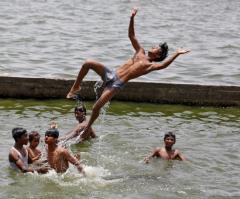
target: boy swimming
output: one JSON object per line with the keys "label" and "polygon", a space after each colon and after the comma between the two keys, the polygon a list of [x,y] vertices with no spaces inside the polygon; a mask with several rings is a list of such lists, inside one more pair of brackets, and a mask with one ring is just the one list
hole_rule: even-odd
{"label": "boy swimming", "polygon": [[173,147],[173,146],[176,142],[176,135],[171,132],[169,132],[164,135],[164,144],[165,146],[161,148],[157,148],[148,156],[144,159],[144,162],[149,164],[150,158],[159,157],[166,160],[186,160],[186,158],[181,154],[179,150],[171,148]]}
{"label": "boy swimming", "polygon": [[[74,129],[73,129],[69,132],[62,136],[57,140],[61,141],[66,141],[73,138],[79,137],[81,132],[85,129],[88,123],[88,121],[86,117],[86,109],[84,105],[79,105],[75,107],[74,112],[75,117],[78,122],[78,123]],[[95,132],[91,126],[88,130],[89,131],[88,135],[90,135],[84,139],[95,138],[96,138],[96,136]],[[76,140],[77,142],[81,140]]]}

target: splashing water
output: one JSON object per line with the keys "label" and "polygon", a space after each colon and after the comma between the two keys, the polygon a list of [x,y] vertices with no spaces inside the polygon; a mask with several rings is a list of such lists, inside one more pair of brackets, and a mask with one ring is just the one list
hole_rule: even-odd
{"label": "splashing water", "polygon": [[[100,177],[104,176],[109,175],[99,164],[100,160],[101,146],[101,137],[99,137],[97,156],[97,167],[85,166],[84,167],[84,172],[85,170],[87,180],[85,178],[84,181],[90,181],[88,180],[90,179],[100,182],[104,181],[104,179]],[[70,166],[66,173],[62,174],[57,174],[54,170],[50,170],[47,174],[44,175],[46,178],[53,179],[54,183],[55,181],[59,184],[63,185],[66,183],[62,182],[61,183],[62,179],[69,178],[69,177],[73,179],[77,177],[78,179],[80,174],[75,172],[71,172]],[[83,129],[75,139],[69,139],[63,140],[59,142],[58,143],[59,146],[66,148],[72,153],[71,149],[71,145],[80,143],[82,140],[81,136],[84,131]],[[110,102],[107,102],[102,108],[100,112],[99,119],[100,122],[98,126],[98,131],[101,131],[104,123],[107,110],[109,108]],[[103,83],[104,82],[100,81],[95,83],[94,90],[97,100],[100,96],[99,95],[103,86]],[[76,105],[79,106],[83,105],[83,100],[80,95],[77,95],[76,100]],[[44,152],[42,155],[42,158],[47,159],[47,150],[45,144],[43,144]],[[77,183],[82,183],[83,179],[82,179]],[[76,184],[76,181],[71,184]]]}
{"label": "splashing water", "polygon": [[49,170],[49,172],[45,174],[31,173],[27,173],[28,177],[33,178],[37,181],[44,181],[44,183],[48,182],[60,185],[62,187],[82,187],[84,190],[84,186],[90,187],[89,186],[93,188],[101,187],[120,181],[117,179],[108,179],[111,174],[109,171],[101,167],[84,166],[84,168],[85,174],[80,173],[73,167],[75,166],[70,165],[69,169],[64,173],[58,173],[54,170]]}
{"label": "splashing water", "polygon": [[[101,108],[99,118],[99,122],[98,131],[103,132],[102,129],[103,124],[104,124],[106,113],[110,105],[110,102],[108,102]],[[99,81],[95,83],[94,87],[94,91],[96,95],[96,101],[100,96],[100,92],[101,94],[104,84],[104,82],[103,81]],[[101,137],[99,137],[98,147],[97,156],[97,164],[99,165],[100,156],[101,148]]]}
{"label": "splashing water", "polygon": [[[94,91],[96,95],[96,101],[100,96],[100,94],[103,88],[104,84],[104,82],[103,81],[99,81],[95,83],[94,87]],[[102,124],[104,121],[107,109],[109,108],[110,102],[107,102],[102,108],[100,112],[100,114],[99,118]]]}
{"label": "splashing water", "polygon": [[101,90],[103,87],[104,82],[101,80],[99,81],[97,81],[94,86],[94,91],[96,95],[96,101],[100,96]]}
{"label": "splashing water", "polygon": [[77,108],[79,106],[84,106],[83,98],[82,98],[80,94],[77,94],[75,100],[76,98],[76,104]]}

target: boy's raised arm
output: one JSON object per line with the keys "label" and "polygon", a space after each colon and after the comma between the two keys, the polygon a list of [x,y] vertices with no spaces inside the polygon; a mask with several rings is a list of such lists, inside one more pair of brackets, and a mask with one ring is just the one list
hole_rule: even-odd
{"label": "boy's raised arm", "polygon": [[72,155],[70,154],[68,150],[65,149],[65,152],[64,152],[66,159],[78,169],[78,171],[84,173],[83,168],[80,163],[77,159],[78,158],[76,158]]}
{"label": "boy's raised arm", "polygon": [[130,19],[129,27],[128,31],[128,35],[130,40],[132,44],[132,45],[137,52],[141,49],[141,47],[137,39],[136,39],[134,27],[134,18],[137,13],[137,9],[135,8],[133,8],[132,11]]}
{"label": "boy's raised arm", "polygon": [[156,148],[150,155],[144,158],[144,161],[146,164],[149,163],[151,157],[152,158],[156,156],[158,156],[158,155],[160,148]]}

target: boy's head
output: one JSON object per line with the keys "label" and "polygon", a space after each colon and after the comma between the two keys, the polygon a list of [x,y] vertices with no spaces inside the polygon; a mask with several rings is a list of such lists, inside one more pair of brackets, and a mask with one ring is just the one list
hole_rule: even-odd
{"label": "boy's head", "polygon": [[79,122],[83,122],[81,121],[85,120],[86,114],[86,109],[84,105],[80,105],[80,106],[75,107],[74,112],[76,118]]}
{"label": "boy's head", "polygon": [[83,112],[86,116],[86,109],[84,105],[78,105],[80,106],[76,106],[74,110],[74,113],[79,112]]}
{"label": "boy's head", "polygon": [[48,144],[52,143],[56,143],[59,136],[59,131],[56,129],[48,129],[45,133],[45,143]]}
{"label": "boy's head", "polygon": [[159,46],[154,47],[150,50],[148,51],[148,55],[151,59],[153,61],[158,62],[162,61],[167,57],[168,53],[168,46],[166,42],[162,43],[160,43]]}
{"label": "boy's head", "polygon": [[37,147],[40,141],[40,136],[39,132],[35,131],[31,131],[33,132],[30,132],[29,137],[29,141],[31,146],[32,145],[33,147]]}
{"label": "boy's head", "polygon": [[13,128],[12,131],[12,137],[14,138],[15,142],[20,142],[25,145],[28,143],[28,136],[27,131],[26,129],[17,127],[18,128]]}
{"label": "boy's head", "polygon": [[45,136],[57,138],[59,137],[59,131],[56,129],[51,128],[53,129],[49,129],[45,132]]}
{"label": "boy's head", "polygon": [[173,146],[171,145],[175,144],[176,140],[176,138],[175,134],[171,132],[167,132],[166,134],[165,132],[164,138],[164,142],[166,146]]}

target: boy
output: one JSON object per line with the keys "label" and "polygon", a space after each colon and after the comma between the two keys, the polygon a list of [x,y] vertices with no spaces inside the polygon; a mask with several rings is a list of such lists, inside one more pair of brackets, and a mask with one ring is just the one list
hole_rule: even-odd
{"label": "boy", "polygon": [[129,25],[128,35],[134,49],[135,49],[135,53],[133,57],[121,66],[114,72],[109,69],[102,64],[95,61],[86,61],[82,66],[80,70],[77,78],[75,82],[67,95],[67,98],[75,98],[77,94],[80,90],[81,83],[83,79],[87,74],[90,69],[94,71],[101,77],[104,82],[104,89],[100,97],[93,106],[92,113],[87,125],[85,129],[81,134],[81,138],[84,139],[89,136],[89,129],[94,122],[98,117],[101,109],[112,97],[118,93],[121,88],[123,88],[126,83],[131,80],[156,70],[160,70],[165,68],[169,66],[179,55],[184,54],[189,52],[189,50],[179,49],[169,58],[165,61],[161,63],[153,63],[156,62],[163,61],[167,57],[168,51],[168,47],[166,43],[161,44],[156,47],[154,47],[145,54],[145,50],[143,48],[139,43],[135,36],[134,25],[134,18],[137,13],[137,9],[133,9],[132,12]]}
{"label": "boy", "polygon": [[40,140],[40,134],[36,131],[32,131],[29,135],[29,146],[27,148],[29,156],[32,160],[33,163],[41,158],[41,151],[37,148],[39,144]]}
{"label": "boy", "polygon": [[57,129],[50,129],[46,131],[45,136],[45,142],[47,145],[47,159],[50,166],[58,173],[62,173],[66,172],[69,167],[69,162],[77,167],[78,171],[84,173],[83,170],[83,169],[78,160],[78,159],[71,155],[69,151],[67,149],[57,145],[58,141],[59,133]]}
{"label": "boy", "polygon": [[[58,139],[60,141],[66,141],[70,139],[74,138],[80,135],[80,133],[86,128],[88,121],[87,123],[86,114],[86,109],[84,105],[80,105],[76,107],[75,107],[74,111],[75,117],[79,124],[72,130],[71,131],[67,133],[63,136]],[[88,131],[89,131],[88,134],[89,136],[85,138],[87,139],[90,138],[96,138],[96,135],[94,130],[90,127]],[[79,141],[81,140],[76,140]]]}
{"label": "boy", "polygon": [[42,167],[35,169],[29,167],[29,163],[32,163],[32,159],[29,156],[28,152],[25,146],[23,146],[28,144],[28,135],[26,129],[22,128],[14,128],[12,131],[12,135],[15,141],[15,142],[14,146],[10,149],[9,154],[9,159],[10,167],[16,170],[18,170],[24,173],[28,172],[32,172],[36,171],[39,173],[45,173],[48,171],[48,167]]}
{"label": "boy", "polygon": [[165,134],[164,138],[164,142],[165,146],[161,148],[156,148],[151,155],[147,156],[144,160],[145,163],[149,163],[150,159],[151,158],[155,157],[159,157],[166,160],[186,160],[184,156],[180,153],[180,151],[176,149],[172,149],[172,146],[175,144],[176,140],[176,135],[171,132],[169,132]]}

